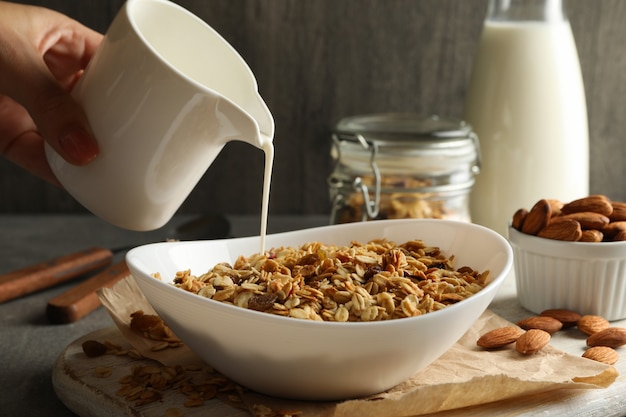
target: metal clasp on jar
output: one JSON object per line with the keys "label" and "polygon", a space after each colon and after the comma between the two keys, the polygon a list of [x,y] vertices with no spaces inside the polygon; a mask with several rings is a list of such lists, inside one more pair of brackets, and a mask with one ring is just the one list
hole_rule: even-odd
{"label": "metal clasp on jar", "polygon": [[[353,180],[351,185],[354,190],[360,191],[363,197],[365,211],[367,218],[372,219],[376,218],[379,213],[381,186],[381,174],[376,162],[378,151],[378,144],[374,142],[369,142],[361,135],[357,133],[351,135],[334,133],[332,136],[334,147],[337,153],[336,161],[339,162],[341,158],[340,144],[341,140],[345,140],[356,141],[366,150],[370,151],[370,166],[374,183],[373,199],[372,199],[369,187],[365,184],[360,176],[356,176]],[[343,197],[342,193],[336,193],[331,214],[331,224],[336,223],[336,215],[337,209],[343,205]],[[329,180],[332,188],[339,189],[342,185],[342,180],[332,176]]]}

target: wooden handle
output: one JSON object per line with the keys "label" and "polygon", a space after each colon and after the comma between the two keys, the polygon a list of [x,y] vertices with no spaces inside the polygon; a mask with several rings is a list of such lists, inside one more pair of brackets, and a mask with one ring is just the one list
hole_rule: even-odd
{"label": "wooden handle", "polygon": [[0,303],[56,285],[110,264],[113,258],[113,253],[107,249],[96,247],[57,258],[15,271],[0,275]]}
{"label": "wooden handle", "polygon": [[111,287],[117,282],[130,274],[130,272],[124,260],[113,265],[108,268],[49,301],[47,308],[47,317],[51,323],[60,324],[71,323],[80,319],[99,307],[101,303],[97,295],[96,291],[105,287]]}

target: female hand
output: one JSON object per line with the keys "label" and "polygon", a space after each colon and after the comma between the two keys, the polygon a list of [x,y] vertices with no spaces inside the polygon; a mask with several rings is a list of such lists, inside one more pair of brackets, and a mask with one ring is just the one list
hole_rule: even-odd
{"label": "female hand", "polygon": [[70,163],[77,165],[87,164],[97,156],[99,149],[91,132],[86,116],[81,108],[72,98],[69,93],[98,47],[102,39],[102,35],[61,14],[45,8],[21,5],[0,1],[0,154],[36,175],[58,185],[45,157],[44,140]]}

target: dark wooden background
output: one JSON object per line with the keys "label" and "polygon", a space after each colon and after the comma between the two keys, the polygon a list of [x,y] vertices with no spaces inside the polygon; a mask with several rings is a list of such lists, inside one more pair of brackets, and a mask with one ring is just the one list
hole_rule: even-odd
{"label": "dark wooden background", "polygon": [[[461,117],[466,89],[486,7],[486,0],[179,0],[180,4],[197,14],[222,34],[242,55],[256,75],[261,93],[273,114],[276,122],[275,146],[276,150],[270,214],[322,214],[330,212],[326,180],[331,168],[329,154],[331,129],[342,116],[376,112],[400,111]],[[626,102],[626,0],[570,0],[567,7],[577,44],[587,93],[591,151],[591,192],[607,194],[613,199],[626,201],[623,179],[626,173],[626,118],[623,113]],[[257,214],[260,210],[263,158],[262,152],[248,145],[232,142],[222,152],[180,210],[191,213]],[[79,212],[85,211],[64,192],[46,184],[3,160],[0,164],[0,213],[36,213]],[[42,0],[28,3],[42,5],[61,11],[104,33],[121,4],[122,0]]]}

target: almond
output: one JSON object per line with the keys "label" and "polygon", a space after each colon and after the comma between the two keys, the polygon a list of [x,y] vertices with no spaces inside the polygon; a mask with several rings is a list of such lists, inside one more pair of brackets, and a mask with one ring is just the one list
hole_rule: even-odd
{"label": "almond", "polygon": [[560,330],[563,326],[562,322],[553,317],[545,316],[536,316],[532,317],[529,317],[520,321],[516,323],[518,326],[525,330],[536,329],[540,329],[545,331],[550,334],[553,334]]}
{"label": "almond", "polygon": [[517,339],[515,347],[518,352],[525,355],[532,354],[536,353],[549,343],[551,336],[548,332],[538,329],[530,329],[524,333]]}
{"label": "almond", "polygon": [[518,328],[510,326],[494,329],[484,334],[478,339],[477,344],[480,347],[487,349],[494,349],[503,347],[516,341],[523,332]]}
{"label": "almond", "polygon": [[626,230],[621,230],[612,237],[612,241],[625,241],[626,239]]}
{"label": "almond", "polygon": [[619,359],[619,355],[613,348],[605,346],[595,346],[586,350],[582,355],[582,357],[606,364],[611,365],[615,364]]}
{"label": "almond", "polygon": [[575,220],[562,217],[558,217],[550,221],[550,223],[538,232],[537,236],[548,239],[568,241],[578,241],[582,235],[582,230],[579,222]]}
{"label": "almond", "polygon": [[616,221],[610,223],[604,227],[601,230],[606,237],[610,240],[613,240],[615,236],[622,232],[626,232],[626,221]]}
{"label": "almond", "polygon": [[549,199],[547,200],[551,207],[552,214],[551,215],[552,217],[562,215],[561,211],[564,204],[562,201],[554,199]]}
{"label": "almond", "polygon": [[610,327],[609,321],[604,318],[600,316],[594,315],[584,315],[578,320],[577,324],[578,328],[585,334],[590,335]]}
{"label": "almond", "polygon": [[593,212],[608,216],[612,215],[613,207],[612,203],[605,195],[593,195],[575,200],[563,205],[561,210],[563,214],[569,214],[579,212]]}
{"label": "almond", "polygon": [[624,221],[626,221],[626,203],[622,202],[612,202],[613,211],[609,217],[611,222]]}
{"label": "almond", "polygon": [[582,242],[602,242],[604,239],[604,235],[601,231],[597,230],[583,230],[581,236],[581,238],[577,241]]}
{"label": "almond", "polygon": [[540,315],[554,318],[562,323],[563,328],[567,328],[572,327],[576,325],[581,316],[580,314],[574,311],[565,309],[548,309],[541,312]]}
{"label": "almond", "polygon": [[605,227],[610,221],[608,217],[599,213],[591,212],[577,212],[562,216],[561,219],[572,219],[578,221],[583,229],[601,229]]}
{"label": "almond", "polygon": [[626,328],[610,327],[594,333],[588,337],[586,342],[588,346],[594,347],[595,346],[605,346],[615,348],[622,346],[626,344]]}
{"label": "almond", "polygon": [[519,231],[523,230],[522,229],[523,223],[528,213],[527,209],[521,208],[516,211],[513,216],[512,223],[512,227]]}
{"label": "almond", "polygon": [[531,209],[525,217],[521,232],[532,235],[537,235],[538,232],[547,226],[552,214],[551,206],[547,200],[543,199],[537,202]]}

